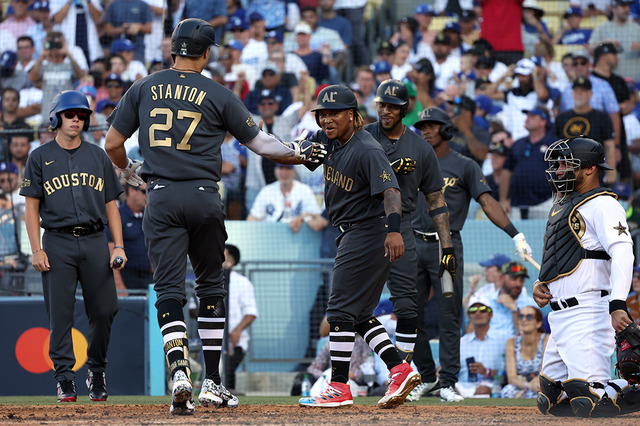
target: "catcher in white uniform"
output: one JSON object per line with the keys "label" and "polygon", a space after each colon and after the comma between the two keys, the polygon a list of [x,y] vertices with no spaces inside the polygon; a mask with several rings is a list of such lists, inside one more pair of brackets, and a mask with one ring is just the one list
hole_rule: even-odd
{"label": "catcher in white uniform", "polygon": [[533,296],[540,308],[551,304],[552,312],[548,315],[551,333],[544,355],[540,379],[541,392],[538,397],[538,407],[543,414],[565,415],[582,417],[615,415],[640,409],[638,386],[629,386],[625,380],[610,380],[610,359],[616,346],[615,333],[625,330],[632,322],[625,303],[630,288],[634,256],[625,213],[612,191],[599,185],[599,170],[612,170],[605,163],[605,151],[601,144],[589,138],[571,138],[557,141],[548,148],[544,159],[550,164],[546,175],[554,191],[554,204],[549,214],[544,242],[544,250],[539,278],[534,285]]}

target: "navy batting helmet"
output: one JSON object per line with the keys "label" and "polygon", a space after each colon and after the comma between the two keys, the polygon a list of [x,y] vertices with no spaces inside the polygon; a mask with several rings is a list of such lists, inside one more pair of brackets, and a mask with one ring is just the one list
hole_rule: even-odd
{"label": "navy batting helmet", "polygon": [[415,128],[420,129],[428,122],[433,122],[441,124],[439,131],[440,136],[445,140],[450,140],[453,136],[455,132],[455,129],[448,114],[440,108],[433,107],[431,108],[427,108],[423,110],[418,121],[414,125]]}
{"label": "navy batting helmet", "polygon": [[[57,129],[61,124],[60,113],[67,110],[81,110],[86,111],[90,116],[93,112],[90,107],[86,96],[81,92],[73,90],[67,90],[56,95],[53,99],[51,103],[49,118],[51,127],[53,129]],[[84,122],[83,130],[87,131],[90,124],[89,117]]]}
{"label": "navy batting helmet", "polygon": [[375,102],[382,102],[402,106],[401,113],[401,117],[404,118],[407,114],[409,102],[409,97],[407,88],[404,83],[398,80],[389,79],[382,82],[378,87],[374,101]]}
{"label": "navy batting helmet", "polygon": [[190,18],[182,21],[177,25],[172,34],[171,43],[171,53],[172,57],[179,56],[190,57],[195,58],[203,55],[215,41],[215,32],[212,26],[207,22],[201,19],[195,18]]}
{"label": "navy batting helmet", "polygon": [[[353,109],[357,111],[358,106],[356,98],[352,90],[346,86],[342,85],[332,85],[323,89],[318,93],[317,100],[317,106],[310,111],[331,110],[338,110]],[[320,127],[318,118],[316,113],[316,121]]]}

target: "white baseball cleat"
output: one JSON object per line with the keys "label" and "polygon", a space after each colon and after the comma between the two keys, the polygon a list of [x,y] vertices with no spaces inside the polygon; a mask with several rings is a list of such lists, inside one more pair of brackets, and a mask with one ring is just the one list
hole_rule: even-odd
{"label": "white baseball cleat", "polygon": [[460,395],[458,394],[452,386],[447,386],[449,387],[445,387],[440,390],[441,401],[446,402],[461,402],[465,399]]}
{"label": "white baseball cleat", "polygon": [[222,384],[216,385],[212,380],[207,378],[203,381],[198,399],[200,404],[205,407],[210,407],[212,406],[217,408],[222,407],[236,408],[239,404],[237,397],[230,393]]}
{"label": "white baseball cleat", "polygon": [[192,392],[192,385],[190,380],[184,371],[178,370],[173,377],[172,398],[172,402],[170,412],[173,415],[192,415],[195,409],[195,405],[193,401]]}

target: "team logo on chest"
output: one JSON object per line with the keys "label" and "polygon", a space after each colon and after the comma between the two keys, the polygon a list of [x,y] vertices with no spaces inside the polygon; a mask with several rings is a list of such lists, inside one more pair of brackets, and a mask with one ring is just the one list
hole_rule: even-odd
{"label": "team logo on chest", "polygon": [[583,218],[577,210],[570,218],[570,224],[571,228],[578,238],[582,238],[586,230],[586,226]]}
{"label": "team logo on chest", "polygon": [[443,177],[444,185],[442,189],[443,195],[446,190],[446,188],[450,187],[454,187],[457,182],[459,179],[460,178],[450,177]]}

